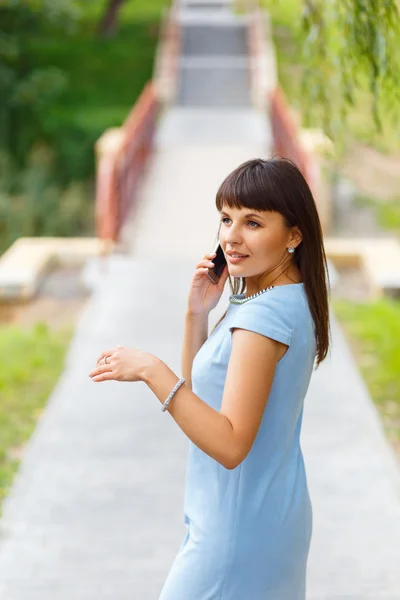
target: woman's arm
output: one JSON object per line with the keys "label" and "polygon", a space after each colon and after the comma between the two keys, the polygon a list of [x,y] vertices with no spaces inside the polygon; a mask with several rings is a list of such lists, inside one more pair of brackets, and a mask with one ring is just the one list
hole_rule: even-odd
{"label": "woman's arm", "polygon": [[208,337],[208,314],[194,314],[189,311],[185,312],[185,324],[182,350],[181,367],[182,377],[184,377],[186,381],[186,386],[191,390],[191,374],[193,361],[195,356]]}
{"label": "woman's arm", "polygon": [[[203,451],[228,469],[232,469],[238,466],[248,454],[255,440],[268,398],[274,375],[277,362],[284,354],[287,344],[276,341],[266,336],[238,326],[232,330],[232,347],[228,365],[220,411],[215,410],[184,385],[179,388],[169,404],[167,409],[185,434]],[[159,357],[140,350],[117,346],[114,350],[103,351],[96,366],[89,375],[94,382],[111,381],[144,381],[163,404],[179,378]]]}
{"label": "woman's arm", "polygon": [[[231,424],[225,416],[216,411],[197,396],[184,383],[176,393],[168,406],[168,411],[186,435],[201,449],[224,466],[230,469],[233,441],[233,432]],[[152,363],[147,365],[142,374],[142,379],[162,403],[164,402],[176,383],[179,379],[175,373],[160,359],[153,357]]]}
{"label": "woman's arm", "polygon": [[[237,328],[232,335],[232,346],[220,413],[215,410],[197,396],[184,384],[176,392],[167,409],[179,426],[195,445],[228,469],[232,469],[239,465],[249,452],[254,442],[268,398],[277,362],[286,348],[283,344],[253,332]],[[150,388],[162,404],[167,397],[179,378],[163,361],[151,354],[143,368],[140,377]]]}

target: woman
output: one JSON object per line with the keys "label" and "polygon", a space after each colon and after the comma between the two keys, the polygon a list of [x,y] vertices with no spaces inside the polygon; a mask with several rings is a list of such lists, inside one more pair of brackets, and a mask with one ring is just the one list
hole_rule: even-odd
{"label": "woman", "polygon": [[[327,355],[329,343],[329,321],[326,261],[319,218],[310,189],[297,167],[287,159],[249,160],[230,173],[218,190],[216,204],[221,216],[219,241],[228,263],[218,284],[212,284],[206,270],[213,266],[211,253],[198,263],[191,284],[186,315],[182,360],[183,382],[159,358],[140,351],[120,347],[102,353],[96,368],[91,374],[94,381],[110,380],[145,381],[190,440],[185,495],[185,521],[188,530],[162,590],[160,600],[305,600],[306,568],[312,529],[312,512],[300,442],[303,406],[314,364],[319,365]],[[227,311],[207,338],[208,314],[218,304],[228,275],[232,294]]]}

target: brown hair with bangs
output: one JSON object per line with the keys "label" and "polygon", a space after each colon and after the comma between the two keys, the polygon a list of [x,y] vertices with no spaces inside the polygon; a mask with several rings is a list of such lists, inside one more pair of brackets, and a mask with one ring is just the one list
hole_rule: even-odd
{"label": "brown hair with bangs", "polygon": [[[316,357],[316,367],[326,358],[328,352],[330,331],[328,296],[329,279],[321,225],[315,202],[309,186],[298,167],[289,159],[274,157],[267,160],[255,159],[244,162],[226,177],[217,192],[216,205],[220,213],[225,205],[230,208],[245,208],[261,211],[275,211],[281,213],[288,228],[297,226],[302,233],[302,240],[292,258],[301,274],[315,328],[317,350]],[[233,294],[244,293],[246,286],[246,278],[234,278],[234,284],[229,275],[229,285]],[[226,311],[214,328],[221,322],[226,315]]]}

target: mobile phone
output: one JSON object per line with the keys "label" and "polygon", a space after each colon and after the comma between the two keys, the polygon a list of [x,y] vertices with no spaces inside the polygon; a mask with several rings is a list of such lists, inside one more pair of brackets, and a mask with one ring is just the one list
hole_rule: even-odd
{"label": "mobile phone", "polygon": [[221,247],[219,242],[214,250],[216,252],[216,256],[211,260],[214,264],[214,268],[208,268],[207,274],[210,280],[215,284],[217,284],[227,263],[225,256]]}

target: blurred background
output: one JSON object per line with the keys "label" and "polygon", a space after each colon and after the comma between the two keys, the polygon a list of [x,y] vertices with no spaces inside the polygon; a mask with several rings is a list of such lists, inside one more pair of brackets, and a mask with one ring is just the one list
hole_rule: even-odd
{"label": "blurred background", "polygon": [[[331,305],[380,422],[390,455],[400,462],[400,117],[400,30],[399,3],[394,0],[384,2],[308,0],[209,1],[123,0],[0,0],[0,125],[0,503],[9,495],[15,474],[26,456],[32,435],[67,364],[68,351],[95,298],[105,294],[103,283],[116,270],[121,274],[124,256],[134,260],[123,277],[136,277],[137,285],[130,292],[149,294],[141,278],[143,265],[151,264],[150,277],[156,280],[168,257],[177,269],[173,283],[183,311],[187,284],[175,280],[188,278],[196,259],[211,249],[218,223],[214,204],[216,188],[229,171],[247,158],[280,154],[293,159],[304,173],[315,196],[324,232],[332,286]],[[189,232],[181,231],[186,219],[196,219]],[[152,293],[166,293],[162,278]],[[99,312],[92,327],[106,327]],[[190,261],[183,266],[183,253]],[[104,339],[115,341],[109,332]]]}

